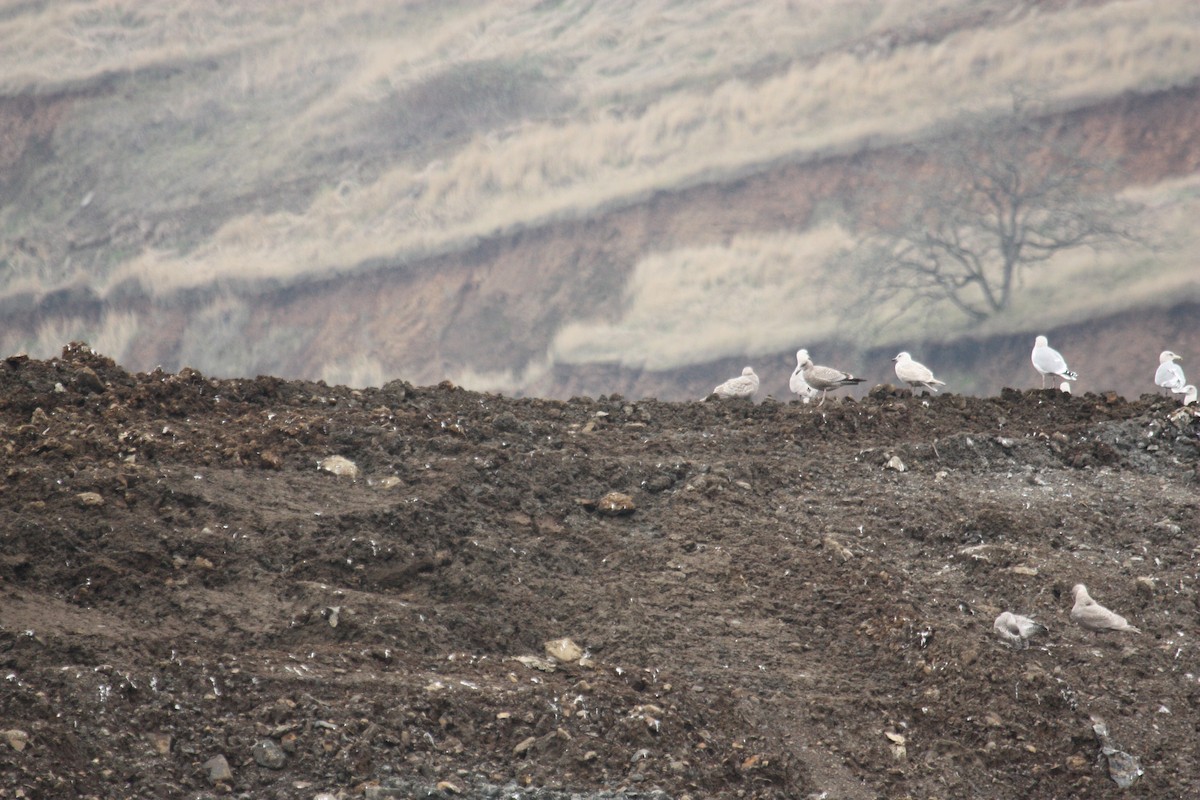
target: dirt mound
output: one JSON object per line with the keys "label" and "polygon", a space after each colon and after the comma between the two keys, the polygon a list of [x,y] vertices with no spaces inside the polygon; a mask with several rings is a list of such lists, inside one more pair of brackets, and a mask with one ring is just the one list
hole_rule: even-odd
{"label": "dirt mound", "polygon": [[[832,399],[823,405],[631,401],[618,397],[524,400],[397,382],[361,391],[282,379],[214,380],[195,372],[132,374],[76,343],[50,362],[13,358],[0,365],[0,449],[4,454],[0,564],[0,797],[401,797],[416,796],[631,797],[1103,797],[1121,794],[1115,779],[1134,780],[1143,797],[1200,794],[1197,556],[1200,422],[1172,401],[1005,391],[999,398],[919,397],[880,386],[861,402]],[[1090,634],[1069,623],[1070,587],[1078,582],[1143,630],[1143,634]],[[1030,615],[1051,629],[1024,651],[1006,647],[991,632],[994,616],[1006,609]],[[1103,754],[1095,719],[1107,723],[1105,743],[1137,760]],[[549,655],[545,644],[566,637],[582,650]]]}

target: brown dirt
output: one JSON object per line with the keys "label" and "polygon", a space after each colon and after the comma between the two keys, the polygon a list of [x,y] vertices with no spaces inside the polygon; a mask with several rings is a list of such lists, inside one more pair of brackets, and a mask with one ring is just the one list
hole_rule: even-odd
{"label": "brown dirt", "polygon": [[[12,358],[0,365],[0,499],[0,798],[423,796],[570,796],[920,798],[1184,797],[1200,794],[1200,682],[1196,534],[1200,422],[1165,398],[1074,397],[1039,391],[923,399],[882,387],[860,402],[832,399],[823,406],[578,398],[570,401],[522,400],[398,382],[360,391],[281,379],[213,380],[194,372],[131,374],[77,343],[50,362]],[[1070,586],[1080,581],[1145,633],[1093,635],[1068,622]],[[993,637],[990,623],[1003,608],[1032,615],[1051,629],[1028,650],[1011,650]],[[1091,718],[1106,720],[1115,746],[1139,758],[1144,774],[1125,792],[1110,779]],[[589,656],[544,672],[519,661],[560,636],[573,638]],[[614,490],[632,496],[635,512],[609,516],[593,501]],[[356,480],[317,469],[332,454],[356,463]],[[207,761],[225,756],[233,776],[212,781]]]}

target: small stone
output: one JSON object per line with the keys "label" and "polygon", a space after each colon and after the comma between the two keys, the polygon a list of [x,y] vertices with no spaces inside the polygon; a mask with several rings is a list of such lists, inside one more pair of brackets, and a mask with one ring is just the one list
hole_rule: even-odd
{"label": "small stone", "polygon": [[1153,577],[1145,576],[1139,576],[1135,582],[1137,593],[1149,596],[1153,596],[1155,592],[1155,581]]}
{"label": "small stone", "polygon": [[836,556],[843,562],[850,560],[854,557],[853,552],[848,548],[831,536],[826,535],[822,540],[822,547]]}
{"label": "small stone", "polygon": [[44,428],[50,424],[50,419],[48,414],[41,407],[37,407],[32,413],[29,423],[40,428]]}
{"label": "small stone", "polygon": [[286,762],[286,755],[284,751],[277,743],[270,739],[264,739],[255,744],[252,749],[252,754],[255,762],[264,767],[277,770],[283,768]]}
{"label": "small stone", "polygon": [[633,499],[627,494],[613,491],[608,493],[598,500],[596,504],[597,513],[613,516],[633,514],[636,509]]}
{"label": "small stone", "polygon": [[227,759],[222,755],[217,755],[204,762],[203,766],[207,771],[208,775],[208,779],[211,783],[228,782],[232,780],[233,774]]}
{"label": "small stone", "polygon": [[892,456],[886,464],[886,468],[899,472],[903,472],[906,471],[906,467],[903,461],[897,456]]}
{"label": "small stone", "polygon": [[149,737],[152,744],[155,750],[159,755],[166,756],[170,754],[172,743],[172,735],[165,733],[152,733]]}
{"label": "small stone", "polygon": [[84,492],[78,494],[77,498],[82,505],[90,507],[96,507],[105,505],[104,499],[99,493],[93,492]]}
{"label": "small stone", "polygon": [[583,650],[574,642],[569,638],[563,638],[545,642],[544,647],[547,655],[562,662],[573,662],[578,660],[583,654]]}
{"label": "small stone", "polygon": [[215,567],[214,563],[210,560],[202,556],[196,556],[192,563],[195,568],[205,570],[213,570]]}
{"label": "small stone", "polygon": [[364,789],[364,800],[389,800],[405,798],[409,798],[413,796],[410,790],[406,788],[396,787],[370,786]]}
{"label": "small stone", "polygon": [[558,669],[555,662],[535,656],[517,656],[511,659],[529,668],[547,672],[554,672]]}
{"label": "small stone", "polygon": [[1086,771],[1090,769],[1091,762],[1081,755],[1075,754],[1067,757],[1066,764],[1069,770],[1079,772]]}
{"label": "small stone", "polygon": [[340,477],[345,477],[356,478],[358,474],[358,468],[355,463],[344,457],[336,455],[324,458],[318,464],[318,468]]}
{"label": "small stone", "polygon": [[21,752],[25,749],[28,744],[28,735],[25,731],[17,729],[4,730],[0,735],[12,749]]}
{"label": "small stone", "polygon": [[89,367],[83,367],[76,372],[76,381],[80,389],[85,393],[104,393],[105,386],[95,371]]}
{"label": "small stone", "polygon": [[402,485],[402,481],[399,477],[393,476],[387,476],[377,481],[376,485],[378,488],[386,490],[395,488]]}
{"label": "small stone", "polygon": [[259,456],[260,465],[265,468],[277,470],[281,469],[283,465],[283,460],[279,455],[272,451],[267,450],[260,453]]}
{"label": "small stone", "polygon": [[537,743],[537,737],[530,736],[519,743],[515,746],[513,751],[514,755],[519,756],[527,752]]}
{"label": "small stone", "polygon": [[443,780],[436,784],[437,789],[445,793],[454,795],[461,794],[463,790],[457,785],[449,781]]}

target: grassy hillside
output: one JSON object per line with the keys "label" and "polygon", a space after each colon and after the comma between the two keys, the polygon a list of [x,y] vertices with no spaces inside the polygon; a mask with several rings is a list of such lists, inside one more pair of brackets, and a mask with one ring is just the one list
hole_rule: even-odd
{"label": "grassy hillside", "polygon": [[[241,296],[368,270],[399,268],[418,275],[436,256],[471,250],[479,241],[636,206],[654,195],[952,132],[964,115],[1003,111],[1014,83],[1032,86],[1055,111],[1086,107],[1107,98],[1192,84],[1200,74],[1200,7],[1187,0],[1031,7],[1017,2],[735,2],[470,2],[225,4],[198,0],[168,4],[83,1],[12,4],[0,17],[0,90],[51,122],[0,152],[1,298],[84,284],[102,298],[132,287],[166,304],[185,290],[211,299],[195,313],[232,324],[251,312]],[[827,220],[809,231],[778,224],[769,209],[721,241],[658,241],[624,264],[583,266],[631,275],[620,316],[565,308],[548,357],[563,362],[626,361],[651,368],[744,352],[763,352],[839,331],[836,314],[791,312],[795,302],[840,290],[811,284],[820,260],[848,235]],[[1044,286],[997,326],[1015,329],[1043,315],[1047,298],[1068,318],[1083,318],[1114,303],[1169,297],[1187,283],[1196,185],[1187,178],[1137,190],[1155,200],[1154,221],[1171,247],[1134,264],[1125,253],[1087,262],[1065,261],[1044,273]],[[115,310],[98,319],[48,318],[3,340],[4,347],[46,354],[82,334],[122,361],[155,332],[138,312]],[[262,364],[249,345],[215,352],[203,332],[179,343],[180,358],[235,374]],[[766,317],[763,329],[696,327],[712,307],[730,303]],[[385,365],[422,361],[426,353],[367,354]],[[456,364],[456,375],[477,373],[480,365]]]}

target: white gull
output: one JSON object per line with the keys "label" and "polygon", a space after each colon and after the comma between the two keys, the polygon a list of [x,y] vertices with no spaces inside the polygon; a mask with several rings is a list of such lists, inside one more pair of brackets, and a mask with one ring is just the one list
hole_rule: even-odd
{"label": "white gull", "polygon": [[825,366],[814,365],[806,350],[802,348],[797,354],[797,358],[802,370],[803,377],[810,386],[822,392],[821,403],[823,403],[828,391],[843,386],[854,385],[862,382],[866,379],[858,378],[849,373],[840,370]]}
{"label": "white gull", "polygon": [[746,366],[740,376],[727,380],[713,389],[713,393],[722,399],[737,398],[744,398],[751,399],[758,390],[760,382],[752,367]]}
{"label": "white gull", "polygon": [[1089,594],[1085,584],[1076,584],[1071,591],[1075,602],[1069,615],[1072,620],[1085,629],[1096,632],[1113,631],[1127,631],[1135,633],[1142,633],[1139,629],[1129,624],[1127,620],[1122,616],[1097,603]]}
{"label": "white gull", "polygon": [[795,394],[807,405],[818,394],[817,390],[807,383],[803,375],[804,363],[808,358],[806,350],[802,349],[797,352],[797,365],[790,377],[789,382],[790,391]]}
{"label": "white gull", "polygon": [[1034,367],[1042,376],[1042,388],[1045,389],[1045,380],[1048,375],[1054,375],[1066,381],[1075,381],[1079,375],[1069,369],[1063,356],[1056,350],[1048,346],[1048,340],[1046,336],[1040,335],[1035,338],[1035,344],[1031,354],[1031,360]]}
{"label": "white gull", "polygon": [[937,386],[945,386],[944,382],[935,378],[931,370],[921,363],[914,361],[908,352],[900,352],[893,360],[895,364],[895,372],[898,379],[906,383],[914,389],[922,387],[934,392],[938,391]]}
{"label": "white gull", "polygon": [[1182,367],[1175,362],[1182,357],[1168,350],[1164,350],[1159,357],[1159,363],[1155,375],[1155,384],[1160,387],[1176,393],[1182,393],[1184,387],[1187,383]]}

